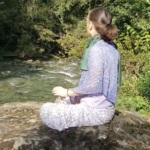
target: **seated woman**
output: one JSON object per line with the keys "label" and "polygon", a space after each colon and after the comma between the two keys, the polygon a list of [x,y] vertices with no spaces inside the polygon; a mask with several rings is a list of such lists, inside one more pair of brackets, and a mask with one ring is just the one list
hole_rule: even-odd
{"label": "seated woman", "polygon": [[81,62],[82,75],[78,86],[74,88],[66,89],[62,87],[55,87],[52,91],[54,95],[69,98],[70,103],[66,104],[60,103],[44,103],[40,109],[40,116],[42,120],[48,127],[61,131],[70,127],[91,126],[102,125],[106,123],[110,122],[114,115],[115,111],[115,107],[117,91],[118,69],[119,59],[120,59],[118,51],[115,45],[112,41],[117,38],[117,28],[112,25],[111,22],[112,21],[111,14],[107,10],[98,7],[91,10],[87,17],[87,30],[91,37],[89,39],[87,44],[87,48],[84,53]]}

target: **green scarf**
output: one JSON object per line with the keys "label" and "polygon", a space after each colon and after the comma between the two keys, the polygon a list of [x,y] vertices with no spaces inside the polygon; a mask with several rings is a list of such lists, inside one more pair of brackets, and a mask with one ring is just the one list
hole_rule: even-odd
{"label": "green scarf", "polygon": [[121,80],[122,76],[121,69],[121,58],[119,58],[118,69],[118,74],[117,83],[118,89],[121,85]]}
{"label": "green scarf", "polygon": [[86,48],[83,54],[82,60],[81,61],[81,65],[80,66],[81,70],[87,70],[88,69],[87,62],[88,56],[90,52],[92,46],[98,42],[101,38],[99,34],[96,35],[91,37],[90,37],[87,42]]}
{"label": "green scarf", "polygon": [[[94,36],[89,38],[87,42],[86,48],[83,54],[82,60],[81,61],[81,65],[80,66],[81,70],[87,70],[88,69],[87,62],[88,56],[90,52],[92,46],[96,44],[101,38],[99,34],[98,34]],[[118,69],[118,76],[117,81],[118,89],[121,85],[121,58],[119,58]],[[116,48],[117,48],[117,47],[115,44]]]}

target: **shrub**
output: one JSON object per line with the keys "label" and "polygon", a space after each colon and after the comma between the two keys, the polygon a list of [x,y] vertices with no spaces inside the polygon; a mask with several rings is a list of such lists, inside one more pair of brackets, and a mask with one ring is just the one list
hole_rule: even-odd
{"label": "shrub", "polygon": [[133,74],[138,76],[139,74],[144,73],[149,71],[150,57],[150,52],[142,53],[140,53],[136,55],[131,51],[121,50],[120,51],[122,62],[122,71],[126,74]]}
{"label": "shrub", "polygon": [[62,51],[61,50],[63,57],[70,56],[76,56],[81,58],[84,50],[85,50],[86,46],[87,38],[87,33],[85,26],[84,21],[80,21],[82,22],[79,22],[76,29],[69,31],[68,31],[62,36],[56,41],[60,44]]}
{"label": "shrub", "polygon": [[141,96],[132,96],[124,95],[120,94],[122,95],[118,95],[116,106],[116,109],[122,110],[135,111],[146,114],[150,114],[150,104],[148,100],[149,99],[144,98]]}
{"label": "shrub", "polygon": [[116,42],[117,42],[117,43],[119,47],[119,49],[133,52],[133,54],[136,54],[134,55],[141,53],[150,51],[150,35],[148,31],[147,30],[143,30],[139,32],[140,31],[135,30],[133,26],[132,28],[130,25],[125,24],[124,26],[125,28],[125,32],[121,32],[119,35],[119,37]]}
{"label": "shrub", "polygon": [[123,72],[122,77],[122,82],[121,86],[118,91],[118,94],[122,95],[126,94],[127,95],[133,95],[131,96],[135,95],[139,95],[139,93],[137,89],[136,84],[138,79],[136,75],[128,74],[124,74]]}
{"label": "shrub", "polygon": [[144,74],[141,74],[139,77],[137,84],[137,88],[139,92],[140,95],[144,97],[146,97],[150,99],[150,71]]}

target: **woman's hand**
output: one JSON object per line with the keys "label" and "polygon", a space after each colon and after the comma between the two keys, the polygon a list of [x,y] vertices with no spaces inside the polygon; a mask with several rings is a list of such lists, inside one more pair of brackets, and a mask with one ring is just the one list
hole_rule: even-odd
{"label": "woman's hand", "polygon": [[67,89],[64,88],[60,86],[56,87],[54,87],[52,91],[52,93],[56,96],[66,97],[67,95]]}

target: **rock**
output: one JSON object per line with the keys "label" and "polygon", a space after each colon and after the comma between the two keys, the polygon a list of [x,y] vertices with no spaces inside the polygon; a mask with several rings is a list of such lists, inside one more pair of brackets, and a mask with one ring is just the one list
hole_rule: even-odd
{"label": "rock", "polygon": [[26,61],[23,61],[24,63],[29,64],[33,64],[33,59],[30,59]]}
{"label": "rock", "polygon": [[61,132],[51,129],[44,125],[41,121],[39,117],[39,108],[44,103],[34,102],[27,102],[23,103],[15,102],[16,103],[11,103],[0,105],[0,150],[81,150],[79,149],[86,150],[150,150],[150,119],[146,116],[133,112],[124,111],[120,112],[116,111],[116,115],[111,122],[112,123],[101,126],[89,127],[71,128]]}
{"label": "rock", "polygon": [[1,74],[4,75],[8,75],[12,72],[10,71],[2,71]]}
{"label": "rock", "polygon": [[34,61],[34,64],[40,64],[41,63],[40,60],[36,59],[38,60]]}
{"label": "rock", "polygon": [[35,65],[30,65],[28,68],[28,70],[33,71],[35,71],[39,68]]}

